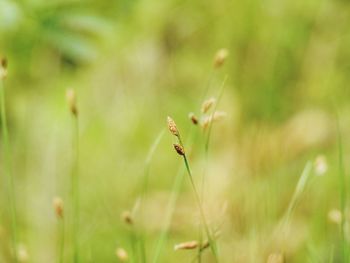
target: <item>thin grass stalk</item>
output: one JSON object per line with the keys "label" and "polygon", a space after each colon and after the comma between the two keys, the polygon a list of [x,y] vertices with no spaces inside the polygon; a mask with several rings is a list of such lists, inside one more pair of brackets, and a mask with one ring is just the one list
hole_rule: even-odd
{"label": "thin grass stalk", "polygon": [[73,143],[74,158],[73,162],[71,179],[72,181],[72,198],[73,214],[72,212],[73,218],[73,232],[72,230],[73,238],[73,263],[79,263],[79,225],[80,217],[79,194],[79,129],[78,116],[73,114],[73,132],[75,137]]}
{"label": "thin grass stalk", "polygon": [[[183,154],[184,163],[186,168],[187,173],[188,173],[191,184],[195,197],[198,207],[199,207],[201,220],[208,238],[211,250],[214,256],[216,262],[220,262],[218,260],[217,246],[213,239],[206,220],[204,211],[198,191],[194,182],[192,174],[188,160],[186,154]],[[180,135],[177,136],[178,140],[181,146],[184,148]]]}
{"label": "thin grass stalk", "polygon": [[308,161],[305,166],[301,175],[299,179],[296,187],[291,200],[288,206],[288,208],[285,215],[282,226],[283,226],[285,233],[286,233],[289,227],[290,221],[290,219],[293,213],[297,203],[299,200],[305,188],[312,170],[312,162]]}
{"label": "thin grass stalk", "polygon": [[[145,200],[148,190],[148,186],[150,171],[150,166],[156,150],[162,139],[165,133],[166,128],[163,128],[158,135],[151,146],[146,158],[144,166],[143,185],[142,184],[140,203],[140,210],[141,218],[143,218],[144,212],[144,206],[143,204]],[[140,247],[139,247],[141,255],[141,262],[144,263],[147,261],[147,255],[145,247],[145,234],[140,229],[139,234],[139,241]]]}
{"label": "thin grass stalk", "polygon": [[[215,72],[215,68],[211,68],[211,70],[208,78],[207,81],[206,87],[201,96],[200,102],[202,102],[205,98],[207,95],[209,91],[214,78]],[[197,259],[198,257],[198,263],[201,263],[201,253],[202,255],[201,245],[198,248]],[[203,240],[203,235],[202,230],[199,226],[199,244],[201,244],[202,244]]]}
{"label": "thin grass stalk", "polygon": [[162,230],[159,238],[157,242],[155,251],[152,263],[158,263],[160,258],[163,247],[168,234],[172,218],[173,215],[175,210],[176,204],[182,184],[183,184],[185,168],[181,168],[178,172],[175,178],[170,199],[168,204],[167,209],[164,226]]}
{"label": "thin grass stalk", "polygon": [[202,223],[204,227],[206,233],[210,244],[211,250],[215,258],[215,261],[218,262],[218,256],[217,247],[213,239],[206,220],[203,207],[202,206],[199,194],[195,185],[192,175],[188,160],[187,159],[186,155],[184,155],[184,161],[188,175],[189,175],[190,180],[193,190],[200,212]]}
{"label": "thin grass stalk", "polygon": [[[167,206],[166,216],[165,219],[165,223],[162,230],[156,245],[155,251],[152,263],[158,263],[160,258],[163,247],[168,234],[173,214],[174,214],[175,209],[177,200],[183,183],[185,173],[185,169],[182,165],[176,174],[169,202]],[[189,140],[191,144],[195,137],[197,137],[197,132],[193,134],[192,126],[189,132],[190,135]]]}
{"label": "thin grass stalk", "polygon": [[337,125],[338,147],[338,170],[339,184],[340,192],[339,190],[340,205],[341,215],[342,213],[341,220],[340,228],[341,234],[341,251],[343,259],[343,262],[348,262],[348,254],[346,236],[346,204],[347,195],[346,178],[344,165],[343,158],[343,153],[342,138],[340,130],[339,118],[337,116]]}
{"label": "thin grass stalk", "polygon": [[137,263],[139,262],[138,260],[138,256],[137,235],[135,232],[135,230],[133,229],[130,235],[130,244],[132,253],[131,262]]}
{"label": "thin grass stalk", "polygon": [[17,262],[17,222],[16,203],[16,199],[14,185],[14,181],[12,169],[11,164],[11,158],[10,151],[8,130],[7,123],[5,99],[5,89],[4,84],[2,79],[0,77],[0,92],[1,114],[1,120],[3,143],[3,150],[5,173],[7,175],[8,191],[8,197],[10,205],[11,215],[12,248],[13,258],[14,262]]}
{"label": "thin grass stalk", "polygon": [[60,239],[59,256],[59,263],[63,263],[64,261],[64,250],[65,234],[65,225],[63,217],[60,224]]}
{"label": "thin grass stalk", "polygon": [[[204,196],[204,192],[206,175],[208,163],[209,155],[209,146],[210,138],[212,131],[213,122],[214,115],[218,107],[218,105],[222,97],[225,85],[226,82],[228,77],[226,75],[221,85],[218,97],[217,96],[217,101],[210,117],[211,121],[209,124],[208,131],[205,142],[204,149],[204,158],[205,158],[204,162],[204,166],[202,179],[201,190],[201,199],[203,202]],[[201,246],[199,246],[198,251],[198,262],[201,262],[201,255],[202,253]],[[199,240],[201,245],[203,241],[203,236],[201,230]],[[215,240],[212,241],[215,242]]]}
{"label": "thin grass stalk", "polygon": [[212,131],[214,115],[218,107],[218,105],[223,95],[225,85],[228,78],[228,76],[226,75],[221,85],[218,98],[213,110],[210,119],[211,117],[211,121],[209,124],[207,136],[205,144],[205,150],[206,158],[207,158],[209,150],[209,147],[210,139]]}

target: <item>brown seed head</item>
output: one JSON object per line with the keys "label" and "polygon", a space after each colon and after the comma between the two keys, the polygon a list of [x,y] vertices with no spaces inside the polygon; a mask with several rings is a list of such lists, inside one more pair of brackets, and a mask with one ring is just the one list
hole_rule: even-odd
{"label": "brown seed head", "polygon": [[189,112],[189,118],[195,126],[196,125],[198,124],[198,119],[192,111],[190,114]]}
{"label": "brown seed head", "polygon": [[0,58],[0,80],[2,80],[6,78],[7,74],[7,59],[3,57],[4,58]]}
{"label": "brown seed head", "polygon": [[64,212],[64,208],[62,199],[59,197],[55,197],[53,200],[53,206],[57,217],[59,218],[63,218]]}
{"label": "brown seed head", "polygon": [[121,215],[121,219],[127,224],[132,225],[133,223],[133,219],[131,214],[130,211],[124,211]]}
{"label": "brown seed head", "polygon": [[66,92],[66,99],[70,110],[73,115],[76,116],[78,115],[77,104],[76,94],[74,90],[75,89],[68,89]]}
{"label": "brown seed head", "polygon": [[178,144],[174,144],[174,148],[179,155],[184,156],[185,156],[185,152],[183,147],[182,146]]}
{"label": "brown seed head", "polygon": [[218,50],[214,58],[214,68],[218,68],[222,66],[227,58],[229,54],[228,50],[226,49],[222,49]]}
{"label": "brown seed head", "polygon": [[198,242],[196,241],[186,241],[188,242],[180,243],[175,245],[174,248],[175,251],[180,250],[189,250],[194,249],[198,247]]}
{"label": "brown seed head", "polygon": [[206,100],[202,103],[202,105],[201,109],[202,113],[205,113],[209,111],[212,106],[216,103],[216,99],[212,97],[213,98],[210,98]]}
{"label": "brown seed head", "polygon": [[118,259],[122,262],[127,262],[129,257],[128,256],[127,251],[126,253],[125,249],[119,247],[119,248],[116,249],[115,253]]}
{"label": "brown seed head", "polygon": [[176,124],[172,118],[168,116],[167,118],[168,128],[171,133],[176,136],[179,136],[179,132],[177,128]]}

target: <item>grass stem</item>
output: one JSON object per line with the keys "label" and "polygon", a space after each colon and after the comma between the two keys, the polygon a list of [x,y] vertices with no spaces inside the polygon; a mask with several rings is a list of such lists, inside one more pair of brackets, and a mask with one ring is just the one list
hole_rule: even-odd
{"label": "grass stem", "polygon": [[72,212],[73,220],[73,228],[72,232],[73,240],[73,263],[79,263],[79,225],[80,217],[79,194],[79,126],[78,119],[77,115],[73,115],[73,132],[75,137],[73,143],[74,160],[73,161],[71,180],[72,180],[72,198],[73,214]]}
{"label": "grass stem", "polygon": [[12,250],[14,262],[17,262],[17,222],[16,203],[16,199],[14,185],[14,181],[12,169],[11,164],[11,159],[9,141],[9,136],[8,132],[6,112],[5,97],[5,89],[4,84],[2,79],[0,79],[0,93],[1,115],[1,120],[3,143],[3,150],[4,166],[6,177],[7,175],[8,195],[11,212],[11,221],[12,243]]}

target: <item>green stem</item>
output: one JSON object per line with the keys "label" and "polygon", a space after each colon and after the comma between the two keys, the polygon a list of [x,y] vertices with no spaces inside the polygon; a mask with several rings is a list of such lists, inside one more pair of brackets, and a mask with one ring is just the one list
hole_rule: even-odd
{"label": "green stem", "polygon": [[348,254],[346,236],[346,225],[345,227],[346,221],[346,201],[347,197],[346,178],[343,160],[343,156],[342,139],[340,129],[339,119],[337,116],[337,121],[338,143],[338,153],[339,163],[338,170],[340,190],[339,192],[340,198],[340,207],[342,216],[341,219],[341,241],[342,245],[341,250],[342,250],[343,262],[348,262]]}
{"label": "green stem", "polygon": [[9,143],[9,138],[8,131],[6,114],[5,97],[5,91],[4,87],[3,80],[0,80],[0,92],[1,114],[1,122],[3,137],[3,151],[5,166],[5,172],[7,175],[8,187],[8,196],[10,205],[11,213],[11,219],[12,243],[12,247],[14,258],[14,262],[17,262],[17,226],[16,203],[16,199],[14,187],[14,180],[11,165],[11,159]]}
{"label": "green stem", "polygon": [[[183,166],[181,166],[178,171],[176,175],[171,194],[167,209],[165,220],[165,223],[163,227],[159,238],[157,242],[155,251],[152,263],[156,263],[159,261],[162,250],[169,231],[170,226],[172,218],[176,205],[177,200],[183,183],[184,175],[184,171],[185,173]],[[193,133],[192,127],[190,131],[190,133],[189,141],[192,145],[194,139],[197,135],[197,133]]]}
{"label": "green stem", "polygon": [[172,216],[173,216],[180,189],[182,185],[184,177],[184,171],[180,169],[175,178],[175,181],[173,187],[172,192],[168,206],[168,207],[165,220],[165,224],[163,228],[157,243],[154,256],[153,263],[157,263],[159,260],[161,253],[163,247],[170,227]]}
{"label": "green stem", "polygon": [[[145,200],[148,189],[148,184],[150,172],[150,165],[156,150],[159,144],[165,133],[165,128],[160,131],[160,132],[151,146],[146,159],[144,168],[143,185],[141,192],[140,206],[141,208],[141,218],[143,218],[144,212],[144,208],[143,204]],[[141,262],[144,263],[146,262],[147,256],[145,246],[145,234],[143,233],[143,229],[139,230],[139,240],[141,256]]]}
{"label": "green stem", "polygon": [[[209,143],[212,130],[213,122],[213,118],[218,106],[220,100],[221,100],[223,93],[225,85],[227,79],[227,75],[226,75],[221,85],[217,101],[211,115],[211,122],[209,123],[209,127],[204,147],[204,159],[205,157],[204,163],[204,167],[202,179],[201,188],[201,198],[202,202],[204,198],[204,193],[206,174],[208,164],[209,148]],[[198,262],[201,262],[201,255],[202,253],[201,246],[199,246],[198,253]],[[202,236],[202,232],[200,231],[199,239],[201,245],[203,237]]]}
{"label": "green stem", "polygon": [[64,247],[65,235],[65,231],[64,218],[61,218],[61,224],[60,229],[61,231],[60,236],[61,234],[60,239],[60,246],[59,259],[59,263],[63,263],[64,261]]}
{"label": "green stem", "polygon": [[74,127],[75,143],[73,143],[73,148],[75,153],[73,166],[72,169],[72,191],[73,213],[73,263],[79,263],[79,236],[78,238],[79,232],[80,211],[79,202],[79,130],[78,117],[74,114]]}
{"label": "green stem", "polygon": [[221,100],[223,93],[226,81],[227,81],[228,76],[226,75],[221,85],[218,98],[215,106],[213,111],[211,115],[211,120],[209,124],[208,132],[205,144],[205,151],[207,155],[208,153],[209,146],[211,131],[212,133],[213,122],[213,118],[218,106],[220,100]]}
{"label": "green stem", "polygon": [[[203,225],[208,238],[211,249],[212,252],[215,258],[215,261],[218,262],[218,257],[217,248],[215,243],[210,232],[205,216],[204,210],[201,203],[199,194],[195,185],[192,175],[188,160],[185,154],[184,156],[183,156],[186,169],[189,176],[190,180],[193,190],[196,200],[198,206],[200,211],[201,219]],[[183,146],[180,139],[179,137],[179,141],[181,145],[182,146]]]}

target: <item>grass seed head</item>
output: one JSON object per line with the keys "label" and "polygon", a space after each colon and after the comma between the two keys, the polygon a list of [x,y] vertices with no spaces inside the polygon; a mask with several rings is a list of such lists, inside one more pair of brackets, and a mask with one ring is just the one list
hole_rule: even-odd
{"label": "grass seed head", "polygon": [[125,211],[121,214],[121,218],[126,224],[131,225],[133,224],[133,219],[131,214],[130,211]]}
{"label": "grass seed head", "polygon": [[122,262],[127,262],[129,258],[127,253],[126,250],[120,247],[118,247],[115,252],[116,255],[118,259]]}
{"label": "grass seed head", "polygon": [[226,117],[227,115],[227,113],[222,111],[216,111],[213,115],[213,121],[218,121]]}
{"label": "grass seed head", "polygon": [[285,261],[284,262],[284,257],[282,253],[273,253],[269,255],[267,261],[267,263],[284,263]]}
{"label": "grass seed head", "polygon": [[216,102],[216,99],[212,97],[213,98],[210,98],[206,100],[202,103],[201,112],[203,113],[207,113],[210,109]]}
{"label": "grass seed head", "polygon": [[2,80],[6,78],[7,74],[7,59],[5,57],[1,57],[3,58],[0,58],[0,80]]}
{"label": "grass seed head", "polygon": [[182,146],[178,144],[174,144],[174,148],[179,155],[184,156],[185,156],[185,152],[183,147]]}
{"label": "grass seed head", "polygon": [[204,116],[201,121],[201,126],[203,129],[204,130],[208,128],[212,120],[212,116]]}
{"label": "grass seed head", "polygon": [[167,119],[168,128],[171,133],[176,136],[179,136],[179,132],[177,128],[176,124],[172,118],[168,116]]}
{"label": "grass seed head", "polygon": [[340,210],[336,209],[333,209],[328,212],[328,219],[331,223],[340,225],[342,221],[342,214]]}
{"label": "grass seed head", "polygon": [[28,262],[29,260],[29,256],[28,252],[26,248],[23,244],[20,244],[18,247],[17,252],[17,256],[18,262],[23,263]]}
{"label": "grass seed head", "polygon": [[78,115],[77,104],[76,94],[74,90],[75,89],[68,89],[66,92],[66,99],[70,110],[73,115],[76,116]]}
{"label": "grass seed head", "polygon": [[327,172],[328,168],[327,160],[325,156],[321,155],[320,155],[315,158],[314,166],[315,174],[321,176],[325,174]]}
{"label": "grass seed head", "polygon": [[218,68],[222,66],[225,62],[229,54],[228,50],[223,48],[223,49],[218,50],[214,58],[214,68]]}
{"label": "grass seed head", "polygon": [[190,114],[189,112],[189,118],[195,126],[196,125],[198,124],[198,119],[192,111]]}
{"label": "grass seed head", "polygon": [[175,251],[180,250],[187,250],[196,249],[198,246],[198,242],[196,241],[188,241],[186,242],[180,243],[175,245],[174,248]]}
{"label": "grass seed head", "polygon": [[64,212],[64,208],[62,199],[59,197],[55,197],[53,200],[53,205],[55,212],[56,216],[59,218],[63,218]]}

